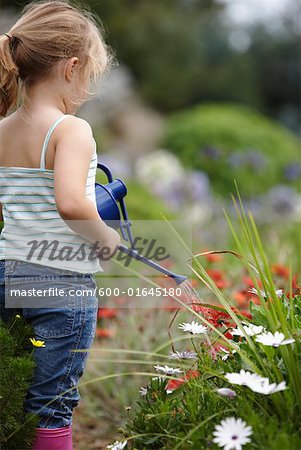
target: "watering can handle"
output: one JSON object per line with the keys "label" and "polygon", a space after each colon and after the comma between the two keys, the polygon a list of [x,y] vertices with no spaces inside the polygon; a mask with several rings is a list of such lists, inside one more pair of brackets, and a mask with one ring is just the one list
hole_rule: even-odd
{"label": "watering can handle", "polygon": [[100,163],[98,163],[97,166],[97,168],[103,171],[106,175],[108,179],[109,184],[110,183],[113,182],[113,177],[111,172],[108,167]]}
{"label": "watering can handle", "polygon": [[[129,241],[132,247],[134,244],[134,239],[131,230],[131,223],[129,219],[128,220],[128,216],[125,204],[123,198],[122,198],[118,200],[121,210],[123,218],[123,223],[122,221],[119,227],[121,231],[124,240]],[[98,162],[97,167],[97,168],[103,171],[106,175],[109,183],[113,183],[113,177],[111,172],[109,168],[103,164],[99,163]],[[119,180],[122,184],[122,180],[118,179],[116,180]]]}

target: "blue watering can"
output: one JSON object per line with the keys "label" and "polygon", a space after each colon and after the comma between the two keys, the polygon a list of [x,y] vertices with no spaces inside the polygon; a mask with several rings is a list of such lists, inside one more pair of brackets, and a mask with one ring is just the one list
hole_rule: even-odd
{"label": "blue watering can", "polygon": [[127,193],[127,189],[123,181],[118,178],[114,180],[111,171],[105,165],[98,163],[97,167],[104,172],[108,179],[108,183],[104,185],[95,182],[95,190],[97,209],[100,216],[108,226],[110,226],[116,229],[120,229],[123,239],[129,242],[131,247],[127,247],[123,245],[118,246],[119,250],[131,257],[146,264],[147,265],[174,279],[178,285],[185,281],[187,277],[175,274],[167,269],[139,254],[137,250],[134,249],[134,239],[132,233],[130,220],[128,218],[127,210],[124,202],[124,198]]}

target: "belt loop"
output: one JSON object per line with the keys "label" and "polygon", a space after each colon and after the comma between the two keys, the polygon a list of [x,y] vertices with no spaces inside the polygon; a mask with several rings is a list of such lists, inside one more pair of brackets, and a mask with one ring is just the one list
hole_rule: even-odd
{"label": "belt loop", "polygon": [[5,260],[5,275],[12,275],[15,269],[18,262],[17,260]]}
{"label": "belt loop", "polygon": [[5,262],[5,276],[7,276],[11,275],[12,271],[12,261],[6,259]]}

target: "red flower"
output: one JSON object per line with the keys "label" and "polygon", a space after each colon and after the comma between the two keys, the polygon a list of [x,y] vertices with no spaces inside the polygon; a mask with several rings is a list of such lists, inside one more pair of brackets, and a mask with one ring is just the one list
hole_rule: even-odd
{"label": "red flower", "polygon": [[249,298],[247,291],[244,291],[243,290],[236,292],[234,295],[234,297],[239,306],[244,305],[246,304],[244,303],[248,303],[248,296]]}
{"label": "red flower", "polygon": [[128,301],[128,297],[125,295],[117,297],[116,298],[116,303],[121,306],[127,303]]}
{"label": "red flower", "polygon": [[225,341],[220,342],[218,340],[213,346],[216,352],[221,352],[221,348],[225,349],[225,350],[229,351],[229,350],[228,346],[223,342]]}
{"label": "red flower", "polygon": [[240,314],[249,319],[250,320],[252,320],[252,314],[248,311],[240,311]]}
{"label": "red flower", "polygon": [[105,338],[110,338],[114,336],[115,335],[115,331],[111,329],[97,328],[96,331],[96,336],[100,338],[104,337]]}
{"label": "red flower", "polygon": [[200,376],[200,375],[199,371],[195,370],[188,370],[185,376],[181,378],[175,379],[177,380],[171,379],[169,379],[167,384],[166,387],[167,390],[174,390],[181,386],[182,384],[186,382],[190,379],[196,378],[196,377]]}
{"label": "red flower", "polygon": [[215,281],[222,280],[224,275],[222,271],[215,269],[207,269],[207,274]]}
{"label": "red flower", "polygon": [[[255,287],[254,283],[251,277],[247,276],[244,276],[243,279],[243,281],[247,286],[249,288]],[[259,288],[262,288],[262,284],[261,280],[257,280],[257,281]]]}
{"label": "red flower", "polygon": [[116,317],[117,313],[115,309],[111,308],[99,308],[98,311],[98,318],[112,318]]}
{"label": "red flower", "polygon": [[[241,311],[234,307],[231,307],[232,311],[236,313],[235,314],[239,315],[243,315],[245,317],[249,319],[252,319],[252,314],[248,311]],[[235,324],[234,327],[236,326]]]}
{"label": "red flower", "polygon": [[[300,295],[301,290],[300,285],[299,285],[297,280],[298,276],[296,273],[292,279],[292,297],[293,299],[296,295]],[[289,298],[291,294],[290,292],[287,292],[286,296]]]}
{"label": "red flower", "polygon": [[272,264],[272,272],[276,274],[276,275],[286,279],[288,279],[290,275],[290,270],[286,266],[278,264],[274,264],[273,266]]}
{"label": "red flower", "polygon": [[192,286],[192,287],[196,288],[200,286],[200,281],[194,278],[193,277],[190,281],[190,283]]}
{"label": "red flower", "polygon": [[229,282],[228,281],[224,279],[224,275],[222,271],[214,269],[207,269],[207,273],[214,282],[219,289],[223,289],[229,286]]}
{"label": "red flower", "polygon": [[221,280],[219,280],[215,282],[216,285],[218,289],[224,289],[228,287],[229,287],[230,283],[227,280],[223,279]]}
{"label": "red flower", "polygon": [[[212,262],[219,262],[223,259],[221,255],[219,254],[207,254],[209,255],[204,255],[205,259],[209,262],[211,263]],[[206,249],[202,251],[199,252],[201,253],[209,251]]]}
{"label": "red flower", "polygon": [[247,276],[244,276],[243,278],[243,282],[249,287],[252,288],[250,287],[254,287],[254,283],[251,277]]}
{"label": "red flower", "polygon": [[197,378],[199,375],[200,377],[200,372],[196,370],[191,370],[193,369],[189,370],[188,370],[184,378],[186,379],[190,379]]}
{"label": "red flower", "polygon": [[231,322],[231,318],[227,312],[200,305],[192,305],[192,309],[197,312],[201,314],[206,320],[216,327],[221,327],[224,325],[228,327],[229,326],[228,324],[230,320]]}
{"label": "red flower", "polygon": [[231,340],[233,337],[231,332],[230,331],[226,331],[228,332],[224,333],[224,335],[227,339]]}
{"label": "red flower", "polygon": [[183,378],[178,378],[180,379],[172,379],[168,380],[168,382],[166,386],[166,389],[170,390],[174,390],[181,386],[185,381]]}
{"label": "red flower", "polygon": [[260,304],[260,300],[258,296],[254,295],[246,290],[242,290],[237,292],[234,294],[234,297],[240,307],[249,307],[250,301],[252,301],[256,304]]}

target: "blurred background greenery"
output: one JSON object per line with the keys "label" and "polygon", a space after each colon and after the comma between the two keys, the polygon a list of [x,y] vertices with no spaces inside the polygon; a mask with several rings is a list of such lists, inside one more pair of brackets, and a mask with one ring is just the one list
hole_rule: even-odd
{"label": "blurred background greenery", "polygon": [[[170,218],[182,218],[193,231],[194,250],[234,248],[223,213],[223,208],[235,216],[231,197],[236,179],[246,207],[253,214],[263,236],[272,263],[292,264],[295,271],[300,270],[301,170],[301,2],[296,0],[78,0],[78,4],[90,8],[102,21],[106,31],[106,40],[115,53],[115,65],[108,76],[98,85],[96,97],[82,107],[78,114],[91,122],[98,145],[99,160],[111,168],[115,176],[124,179],[128,186],[127,205],[131,219],[162,219],[161,213]],[[126,378],[105,381],[83,389],[84,397],[78,415],[78,448],[101,448],[107,437],[126,417],[124,406],[133,404],[141,379]],[[131,311],[113,322],[114,341],[97,342],[95,347],[128,348],[147,351],[167,336],[165,311],[152,316],[142,311]],[[7,32],[25,1],[1,0],[0,32]],[[122,364],[106,363],[101,357],[99,366],[91,359],[88,378],[122,368]],[[106,182],[100,173],[97,180]],[[148,317],[153,326],[147,326]]]}

